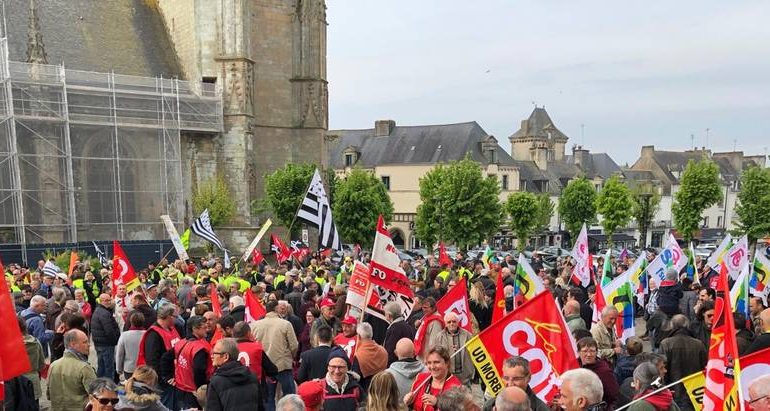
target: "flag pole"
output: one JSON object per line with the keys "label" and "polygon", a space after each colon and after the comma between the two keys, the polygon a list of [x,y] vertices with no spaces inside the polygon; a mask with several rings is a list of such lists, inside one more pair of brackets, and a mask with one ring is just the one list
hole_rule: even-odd
{"label": "flag pole", "polygon": [[684,381],[699,373],[703,371],[699,371],[695,373],[682,378],[676,381],[659,388],[631,401],[631,402],[621,407],[615,409],[615,411],[620,411],[625,409],[636,403],[654,395],[664,390],[683,382]]}

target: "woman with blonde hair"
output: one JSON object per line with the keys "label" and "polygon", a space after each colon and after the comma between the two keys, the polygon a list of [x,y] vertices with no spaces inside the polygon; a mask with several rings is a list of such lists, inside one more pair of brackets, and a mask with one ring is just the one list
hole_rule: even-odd
{"label": "woman with blonde hair", "polygon": [[366,408],[367,411],[398,411],[404,409],[399,397],[399,392],[397,383],[393,375],[386,371],[381,371],[373,376],[369,386]]}
{"label": "woman with blonde hair", "polygon": [[158,379],[157,373],[149,366],[143,365],[136,368],[131,378],[127,379],[124,384],[124,394],[119,395],[119,402],[115,407],[116,410],[156,411],[170,411],[161,402],[160,392],[157,387]]}
{"label": "woman with blonde hair", "polygon": [[486,294],[484,287],[481,281],[475,281],[470,289],[469,307],[474,319],[478,325],[478,331],[474,329],[474,333],[484,330],[491,322],[492,312],[492,308],[490,303],[490,299]]}

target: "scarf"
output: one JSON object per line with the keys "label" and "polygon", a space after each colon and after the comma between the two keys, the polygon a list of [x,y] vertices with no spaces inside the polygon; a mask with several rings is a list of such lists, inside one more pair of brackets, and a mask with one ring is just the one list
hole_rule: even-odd
{"label": "scarf", "polygon": [[64,352],[68,352],[72,354],[78,359],[85,362],[88,362],[88,357],[80,353],[69,348],[68,348],[64,350],[66,351]]}
{"label": "scarf", "polygon": [[435,321],[439,322],[442,328],[444,327],[444,323],[442,318],[436,313],[434,313],[427,317],[423,318],[414,341],[415,348],[415,352],[418,356],[422,355],[422,352],[429,342],[425,340],[426,336],[426,333],[431,322]]}

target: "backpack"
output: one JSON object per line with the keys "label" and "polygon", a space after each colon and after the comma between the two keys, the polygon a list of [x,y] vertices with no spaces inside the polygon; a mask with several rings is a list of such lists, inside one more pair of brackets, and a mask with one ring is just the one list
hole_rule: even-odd
{"label": "backpack", "polygon": [[38,402],[35,398],[34,389],[31,381],[22,375],[5,382],[5,408],[17,411],[39,411],[39,407]]}

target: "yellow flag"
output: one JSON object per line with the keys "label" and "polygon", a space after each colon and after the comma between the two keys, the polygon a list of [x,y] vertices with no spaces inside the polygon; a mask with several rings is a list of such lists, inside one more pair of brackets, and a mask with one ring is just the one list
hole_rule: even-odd
{"label": "yellow flag", "polygon": [[705,386],[705,372],[697,372],[685,378],[682,382],[686,390],[695,411],[701,411],[703,407],[703,397]]}
{"label": "yellow flag", "polygon": [[191,230],[188,228],[180,237],[180,239],[185,249],[185,250],[189,249],[190,238]]}

